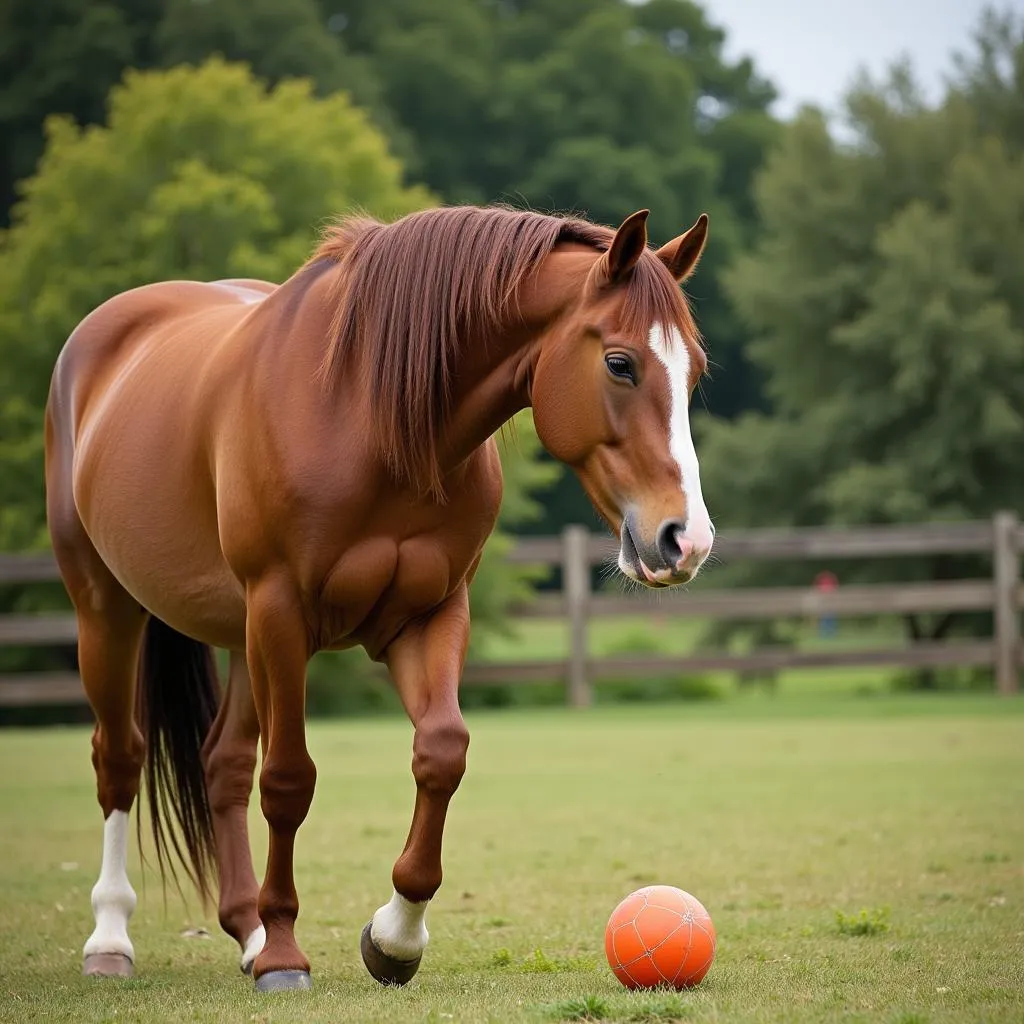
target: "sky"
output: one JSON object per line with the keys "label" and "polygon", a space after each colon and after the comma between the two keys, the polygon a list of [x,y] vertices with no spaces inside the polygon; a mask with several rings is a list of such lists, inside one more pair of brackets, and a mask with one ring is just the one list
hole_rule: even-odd
{"label": "sky", "polygon": [[[727,30],[726,57],[751,56],[761,74],[771,80],[781,95],[773,112],[787,118],[805,101],[835,112],[842,95],[860,67],[866,67],[876,78],[903,55],[909,56],[917,78],[931,100],[941,96],[943,77],[952,68],[952,51],[970,48],[972,31],[990,0],[703,0],[710,21]],[[1024,0],[996,0],[997,9],[1024,12]]]}

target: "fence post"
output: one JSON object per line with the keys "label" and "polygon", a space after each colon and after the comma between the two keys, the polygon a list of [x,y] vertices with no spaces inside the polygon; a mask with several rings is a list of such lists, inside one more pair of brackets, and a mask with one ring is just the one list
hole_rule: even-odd
{"label": "fence post", "polygon": [[996,682],[998,691],[1004,695],[1016,693],[1019,688],[1020,628],[1018,597],[1020,577],[1019,554],[1016,541],[1018,520],[1014,512],[999,512],[993,518],[993,564],[995,597],[994,616],[996,656]]}
{"label": "fence post", "polygon": [[585,707],[591,703],[591,691],[587,671],[587,624],[590,589],[590,568],[587,553],[588,531],[584,526],[570,525],[563,530],[563,587],[569,626],[570,646],[568,668],[568,702],[573,707]]}

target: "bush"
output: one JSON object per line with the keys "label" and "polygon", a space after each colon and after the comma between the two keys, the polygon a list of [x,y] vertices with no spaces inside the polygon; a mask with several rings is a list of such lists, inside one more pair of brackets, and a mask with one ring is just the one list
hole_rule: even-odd
{"label": "bush", "polygon": [[320,652],[309,662],[307,678],[307,716],[312,718],[385,714],[399,713],[403,710],[401,703],[386,671],[369,660],[361,648],[338,652]]}
{"label": "bush", "polygon": [[721,690],[710,680],[703,676],[687,675],[666,675],[634,679],[611,679],[603,681],[595,687],[595,703],[606,704],[720,700],[723,696]]}

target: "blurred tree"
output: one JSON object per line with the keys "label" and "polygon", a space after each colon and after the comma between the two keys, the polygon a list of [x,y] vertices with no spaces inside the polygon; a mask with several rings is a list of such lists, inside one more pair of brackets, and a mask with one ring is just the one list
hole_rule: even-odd
{"label": "blurred tree", "polygon": [[[109,125],[84,129],[61,117],[47,124],[48,145],[37,175],[28,181],[11,229],[0,233],[0,550],[45,546],[42,470],[42,415],[54,359],[69,334],[85,314],[113,294],[156,279],[256,276],[278,282],[290,275],[309,253],[318,223],[355,206],[387,219],[434,202],[426,189],[403,187],[401,169],[380,135],[342,93],[316,99],[307,83],[290,80],[269,91],[243,67],[214,59],[198,69],[183,67],[163,72],[130,73],[111,95]],[[530,495],[559,472],[536,461],[539,446],[528,416],[521,419],[518,442],[503,452],[506,480],[500,527],[506,527],[537,514]],[[504,564],[489,551],[473,594],[475,618],[482,628],[497,627],[509,602],[523,595],[530,571]],[[500,532],[495,537],[495,552],[505,542]]]}
{"label": "blurred tree", "polygon": [[47,121],[47,149],[14,214],[12,227],[0,238],[0,394],[17,394],[34,408],[42,408],[55,355],[79,319],[110,295],[145,282],[164,279],[254,276],[283,281],[307,256],[318,224],[334,213],[360,206],[387,218],[433,202],[426,189],[403,187],[400,165],[388,152],[384,139],[342,93],[316,99],[308,82],[286,81],[269,91],[243,67],[214,59],[198,70],[183,66],[166,72],[131,72],[111,94],[108,126],[82,129],[65,116]]}
{"label": "blurred tree", "polygon": [[452,0],[444,5],[425,0],[319,0],[325,19],[344,17],[343,37],[351,53],[370,55],[387,104],[414,142],[410,171],[448,200],[525,203],[536,208],[577,211],[615,225],[636,208],[650,207],[652,238],[660,243],[681,232],[702,209],[711,212],[713,243],[691,288],[717,371],[705,392],[717,413],[728,416],[759,403],[758,384],[742,357],[744,335],[718,289],[721,271],[755,230],[751,180],[777,130],[767,110],[775,93],[746,60],[730,63],[723,57],[724,31],[710,24],[701,6],[688,0],[483,0]]}
{"label": "blurred tree", "polygon": [[386,132],[393,152],[404,158],[403,133],[388,112],[367,59],[347,54],[336,21],[324,24],[315,0],[110,0],[53,0],[43,5],[27,0],[9,0],[0,7],[0,225],[15,199],[15,183],[31,175],[45,145],[43,122],[51,114],[65,114],[81,125],[103,123],[108,92],[129,68],[146,69],[187,63],[197,65],[216,54],[230,61],[245,61],[259,78],[274,84],[288,77],[309,77],[320,96],[344,89]]}
{"label": "blurred tree", "polygon": [[149,65],[152,60],[152,36],[161,15],[164,0],[52,0],[43,4],[30,0],[6,0],[0,7],[0,225],[5,224],[8,210],[15,197],[14,182],[31,175],[43,148],[43,122],[51,113],[66,113],[82,124],[102,122],[107,93],[128,67]]}
{"label": "blurred tree", "polygon": [[[772,413],[749,412],[734,422],[705,422],[699,442],[706,495],[720,522],[746,525],[906,522],[988,516],[998,508],[1024,508],[1024,272],[1019,257],[1024,221],[1024,132],[1009,129],[1024,104],[1024,22],[983,22],[975,58],[962,61],[962,76],[939,109],[928,109],[919,98],[907,68],[898,68],[881,88],[865,81],[847,97],[853,143],[838,143],[817,111],[805,111],[789,129],[759,180],[756,193],[764,228],[757,246],[737,260],[727,278],[730,295],[755,336],[749,355],[763,373]],[[904,563],[906,575],[934,579],[960,570],[949,558],[933,558]],[[908,628],[916,636],[942,634],[956,623],[947,618],[909,617]],[[845,569],[842,580],[893,575],[898,565],[889,560]]]}
{"label": "blurred tree", "polygon": [[[652,239],[659,243],[680,232],[702,209],[711,212],[713,241],[689,290],[709,345],[714,372],[702,395],[716,414],[727,416],[762,405],[757,371],[744,356],[745,335],[719,285],[723,270],[756,230],[750,181],[777,129],[767,111],[774,92],[745,59],[730,63],[723,55],[725,37],[693,0],[375,0],[63,0],[42,8],[25,0],[10,0],[0,13],[0,81],[0,161],[0,222],[13,193],[13,182],[30,174],[43,147],[42,122],[48,113],[68,113],[80,124],[102,122],[105,96],[126,66],[141,68],[200,62],[211,53],[246,62],[271,84],[293,76],[310,77],[317,95],[345,89],[385,135],[411,180],[422,181],[447,202],[512,201],[541,209],[574,210],[613,225],[641,205],[652,208]],[[550,530],[591,513],[579,487],[571,479],[561,484],[539,529]]]}
{"label": "blurred tree", "polygon": [[562,466],[540,459],[541,445],[534,428],[531,410],[524,410],[513,419],[509,429],[502,431],[498,441],[504,477],[504,493],[496,531],[486,547],[470,593],[474,632],[471,642],[471,653],[482,633],[475,626],[482,622],[486,632],[510,632],[512,626],[507,614],[509,607],[532,596],[532,584],[543,579],[548,574],[545,568],[509,564],[503,557],[512,542],[511,534],[524,524],[539,520],[544,512],[535,495],[562,475]]}
{"label": "blurred tree", "polygon": [[[730,63],[723,55],[725,33],[710,23],[701,6],[689,0],[451,0],[445,4],[421,0],[319,0],[324,20],[344,19],[342,34],[349,52],[370,57],[387,105],[413,142],[409,171],[449,201],[506,201],[544,210],[574,211],[613,225],[638,208],[650,207],[652,240],[659,245],[688,226],[703,209],[711,214],[712,240],[697,276],[687,285],[709,347],[713,371],[702,392],[702,401],[725,418],[761,405],[759,377],[744,355],[746,335],[719,286],[724,269],[756,231],[751,181],[778,129],[768,110],[775,93],[746,60]],[[544,498],[544,518],[519,529],[553,532],[570,520],[598,524],[575,478],[564,475]]]}

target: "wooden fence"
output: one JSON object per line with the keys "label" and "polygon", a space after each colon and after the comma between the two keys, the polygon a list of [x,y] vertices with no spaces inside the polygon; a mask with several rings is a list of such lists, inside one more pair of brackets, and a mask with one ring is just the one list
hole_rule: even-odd
{"label": "wooden fence", "polygon": [[[591,568],[615,555],[617,542],[573,525],[561,537],[520,539],[507,555],[512,562],[562,568],[563,589],[560,593],[540,594],[514,614],[519,617],[567,618],[569,627],[569,657],[554,661],[478,662],[467,665],[464,681],[468,684],[564,679],[570,705],[590,704],[595,680],[656,673],[714,671],[757,672],[783,669],[879,665],[913,667],[991,666],[1000,693],[1017,693],[1023,657],[1019,612],[1024,598],[1020,575],[1020,553],[1024,545],[1024,528],[1014,513],[1000,512],[990,521],[835,529],[755,530],[720,534],[714,547],[719,560],[850,560],[887,557],[972,554],[992,557],[992,573],[984,578],[842,586],[830,593],[810,587],[715,588],[698,583],[685,593],[611,593],[591,591]],[[993,613],[993,633],[985,639],[913,642],[881,648],[804,650],[764,648],[745,653],[712,652],[673,656],[590,657],[587,632],[593,619],[646,613],[695,619],[740,620],[832,616],[867,616],[986,611]],[[75,673],[0,675],[0,706],[81,703],[85,698]],[[57,646],[75,643],[75,618],[69,614],[0,615],[0,646]],[[50,555],[0,555],[0,585],[58,580],[57,570]]]}

